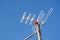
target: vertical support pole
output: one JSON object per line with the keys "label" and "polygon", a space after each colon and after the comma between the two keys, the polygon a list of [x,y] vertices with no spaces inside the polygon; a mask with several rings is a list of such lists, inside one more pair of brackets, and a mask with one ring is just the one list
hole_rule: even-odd
{"label": "vertical support pole", "polygon": [[37,29],[38,40],[42,40],[41,34],[40,25],[41,24],[37,24],[37,27],[36,31]]}

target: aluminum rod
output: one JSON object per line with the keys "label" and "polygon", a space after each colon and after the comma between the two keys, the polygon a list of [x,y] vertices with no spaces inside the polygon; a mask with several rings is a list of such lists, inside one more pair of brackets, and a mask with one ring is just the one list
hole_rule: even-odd
{"label": "aluminum rod", "polygon": [[38,33],[36,32],[32,34],[25,38],[24,40],[27,40],[32,37],[36,34]]}

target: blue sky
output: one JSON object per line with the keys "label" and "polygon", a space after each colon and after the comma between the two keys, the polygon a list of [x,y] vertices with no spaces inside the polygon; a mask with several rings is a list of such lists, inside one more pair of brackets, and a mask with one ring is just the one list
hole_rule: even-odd
{"label": "blue sky", "polygon": [[[0,40],[22,40],[26,37],[32,33],[33,33],[32,28],[32,26],[27,25],[29,24],[25,25],[25,23],[24,25],[25,21],[22,23],[20,23],[20,20],[22,16],[25,11],[26,11],[28,16],[29,13],[32,13],[32,15],[35,14],[36,16],[37,17],[40,11],[43,10],[44,10],[44,11],[46,14],[51,7],[54,9],[51,15],[48,20],[45,24],[46,25],[41,26],[44,28],[41,29],[42,37],[43,40],[60,40],[59,36],[60,38],[60,1],[58,0],[0,0]],[[36,35],[30,39],[28,40],[37,40],[37,35]]]}

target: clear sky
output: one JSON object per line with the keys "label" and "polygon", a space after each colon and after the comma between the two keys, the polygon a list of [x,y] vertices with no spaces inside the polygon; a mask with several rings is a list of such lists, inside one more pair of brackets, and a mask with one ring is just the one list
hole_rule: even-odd
{"label": "clear sky", "polygon": [[[33,33],[32,28],[32,26],[27,25],[29,24],[25,25],[25,21],[22,23],[20,23],[20,20],[22,16],[25,11],[26,11],[28,16],[29,13],[32,13],[32,15],[35,14],[36,16],[37,17],[40,11],[43,10],[44,10],[44,11],[46,14],[51,7],[54,9],[51,15],[48,20],[45,24],[46,25],[41,26],[44,28],[41,29],[42,37],[43,40],[60,40],[60,1],[58,0],[0,0],[0,40],[22,40],[29,35]],[[30,39],[28,40],[37,40],[37,35],[36,35]]]}

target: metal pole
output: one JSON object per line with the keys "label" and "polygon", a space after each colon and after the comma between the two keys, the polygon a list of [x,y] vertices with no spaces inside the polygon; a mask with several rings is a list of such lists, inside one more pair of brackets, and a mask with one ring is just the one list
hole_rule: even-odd
{"label": "metal pole", "polygon": [[38,33],[36,32],[32,34],[25,38],[24,40],[27,40],[32,37],[36,34]]}
{"label": "metal pole", "polygon": [[38,40],[42,40],[41,34],[40,25],[39,23],[37,26],[37,27],[36,31],[37,29]]}

